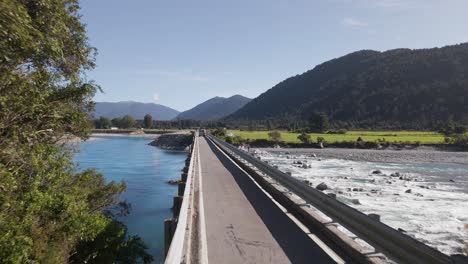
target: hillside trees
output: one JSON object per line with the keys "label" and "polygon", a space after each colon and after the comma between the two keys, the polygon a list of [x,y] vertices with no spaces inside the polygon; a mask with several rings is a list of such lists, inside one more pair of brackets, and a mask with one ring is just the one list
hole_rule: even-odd
{"label": "hillside trees", "polygon": [[311,117],[309,121],[309,129],[314,132],[318,132],[323,133],[329,130],[330,126],[327,114],[323,112],[314,112]]}
{"label": "hillside trees", "polygon": [[323,63],[304,73],[284,80],[256,98],[226,119],[233,120],[276,120],[284,126],[294,121],[309,121],[312,112],[326,112],[333,128],[359,129],[424,130],[434,130],[451,119],[455,122],[464,125],[468,125],[468,43],[461,44],[438,48],[414,50],[406,49],[399,49],[382,52],[367,50],[358,51]]}
{"label": "hillside trees", "polygon": [[[67,263],[71,255],[78,254],[76,245],[91,243],[115,222],[108,212],[117,205],[119,194],[125,190],[125,183],[106,182],[102,175],[93,170],[77,172],[69,150],[59,143],[67,135],[87,139],[91,125],[89,113],[93,107],[92,96],[100,89],[97,85],[83,77],[84,72],[93,68],[95,49],[89,45],[84,25],[79,20],[79,5],[77,0],[1,0],[0,5],[0,234],[0,258],[3,263]],[[106,249],[116,252],[127,242],[126,237],[118,247]],[[146,258],[144,254],[136,253],[134,260]],[[117,257],[108,261],[118,262]]]}

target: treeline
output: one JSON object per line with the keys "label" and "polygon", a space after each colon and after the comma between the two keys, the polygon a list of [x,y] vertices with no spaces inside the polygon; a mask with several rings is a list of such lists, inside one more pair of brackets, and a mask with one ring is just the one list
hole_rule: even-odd
{"label": "treeline", "polygon": [[[109,129],[113,127],[121,129],[139,128],[150,129],[193,129],[202,127],[210,129],[221,128],[233,129],[249,131],[260,131],[283,130],[300,133],[304,132],[309,133],[329,133],[344,134],[347,130],[362,129],[361,127],[337,126],[341,123],[333,122],[325,112],[312,112],[308,120],[293,121],[286,122],[282,120],[247,120],[249,121],[235,120],[204,121],[192,120],[177,120],[167,121],[153,120],[152,116],[148,114],[141,120],[135,120],[130,115],[126,115],[121,118],[116,118],[112,119],[101,117],[93,121],[94,128],[99,129]],[[424,130],[436,131],[447,136],[451,136],[459,134],[464,135],[467,130],[467,126],[449,119],[444,122],[437,122],[433,128]],[[373,128],[365,127],[370,130]]]}
{"label": "treeline", "polygon": [[126,115],[120,118],[116,118],[110,119],[105,117],[101,117],[93,120],[93,124],[94,128],[99,129],[110,129],[113,127],[121,129],[137,128],[152,129],[192,129],[201,127],[212,128],[221,127],[225,126],[225,123],[218,121],[209,121],[187,120],[173,120],[167,121],[157,120],[153,120],[153,117],[149,114],[145,115],[143,120],[137,120],[130,116],[131,115]]}

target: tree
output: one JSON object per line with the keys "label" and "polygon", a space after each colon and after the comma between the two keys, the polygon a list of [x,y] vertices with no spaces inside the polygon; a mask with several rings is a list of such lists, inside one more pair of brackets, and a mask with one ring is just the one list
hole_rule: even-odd
{"label": "tree", "polygon": [[132,128],[136,126],[137,122],[129,115],[125,115],[120,121],[120,127],[125,129],[128,128]]}
{"label": "tree", "polygon": [[149,129],[151,129],[153,125],[153,120],[151,115],[150,114],[147,114],[144,116],[144,120],[143,124],[144,128]]}
{"label": "tree", "polygon": [[111,120],[105,117],[101,117],[98,119],[94,120],[94,122],[95,128],[100,129],[109,129],[112,125],[112,124]]}
{"label": "tree", "polygon": [[[83,78],[85,72],[94,67],[94,48],[89,46],[84,25],[80,21],[78,0],[1,0],[0,5],[0,182],[0,257],[2,263],[67,263],[79,243],[91,243],[113,223],[113,218],[104,212],[115,206],[125,188],[125,183],[107,182],[102,175],[93,170],[77,172],[69,149],[60,144],[60,140],[71,135],[83,139],[88,137],[91,126],[90,113],[94,105],[92,98],[99,89],[97,85]],[[143,258],[143,254],[137,253],[134,260]],[[118,251],[119,247],[110,249]]]}
{"label": "tree", "polygon": [[311,142],[311,136],[305,132],[302,132],[298,137],[299,140],[305,144],[310,144]]}
{"label": "tree", "polygon": [[222,139],[226,138],[226,136],[227,132],[225,128],[219,127],[216,129],[211,131],[211,133],[215,136],[219,138],[223,138]]}
{"label": "tree", "polygon": [[326,113],[322,112],[314,112],[311,117],[309,121],[309,127],[311,131],[318,132],[322,133],[327,131],[329,128],[330,127],[328,117]]}
{"label": "tree", "polygon": [[272,131],[268,133],[269,138],[273,141],[277,143],[280,141],[281,141],[281,133],[278,131]]}
{"label": "tree", "polygon": [[121,124],[122,118],[114,118],[111,120],[112,126],[116,127],[121,128]]}
{"label": "tree", "polygon": [[455,125],[454,132],[456,134],[460,134],[462,135],[466,133],[467,131],[467,127],[462,125],[457,125],[456,127]]}

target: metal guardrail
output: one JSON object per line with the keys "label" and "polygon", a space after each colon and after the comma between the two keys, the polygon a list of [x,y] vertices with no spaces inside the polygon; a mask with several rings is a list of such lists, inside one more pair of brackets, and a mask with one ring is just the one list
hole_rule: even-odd
{"label": "metal guardrail", "polygon": [[241,150],[209,134],[205,135],[225,151],[229,151],[237,155],[254,166],[303,199],[321,211],[365,241],[374,247],[376,251],[380,251],[393,260],[402,263],[414,264],[419,263],[423,264],[430,263],[455,263],[454,259],[427,245],[386,225],[351,207],[315,189],[258,159],[248,153]]}

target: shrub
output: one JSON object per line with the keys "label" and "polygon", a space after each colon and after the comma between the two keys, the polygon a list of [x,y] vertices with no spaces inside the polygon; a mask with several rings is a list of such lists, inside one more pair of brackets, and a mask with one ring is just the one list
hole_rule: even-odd
{"label": "shrub", "polygon": [[311,139],[310,135],[304,132],[302,132],[301,135],[300,134],[297,138],[302,142],[305,144],[309,144],[311,143]]}
{"label": "shrub", "polygon": [[345,129],[339,129],[338,131],[337,129],[337,134],[346,134],[347,132],[347,130]]}
{"label": "shrub", "polygon": [[277,142],[279,142],[281,139],[281,133],[278,131],[272,131],[268,133],[268,135],[272,141]]}

